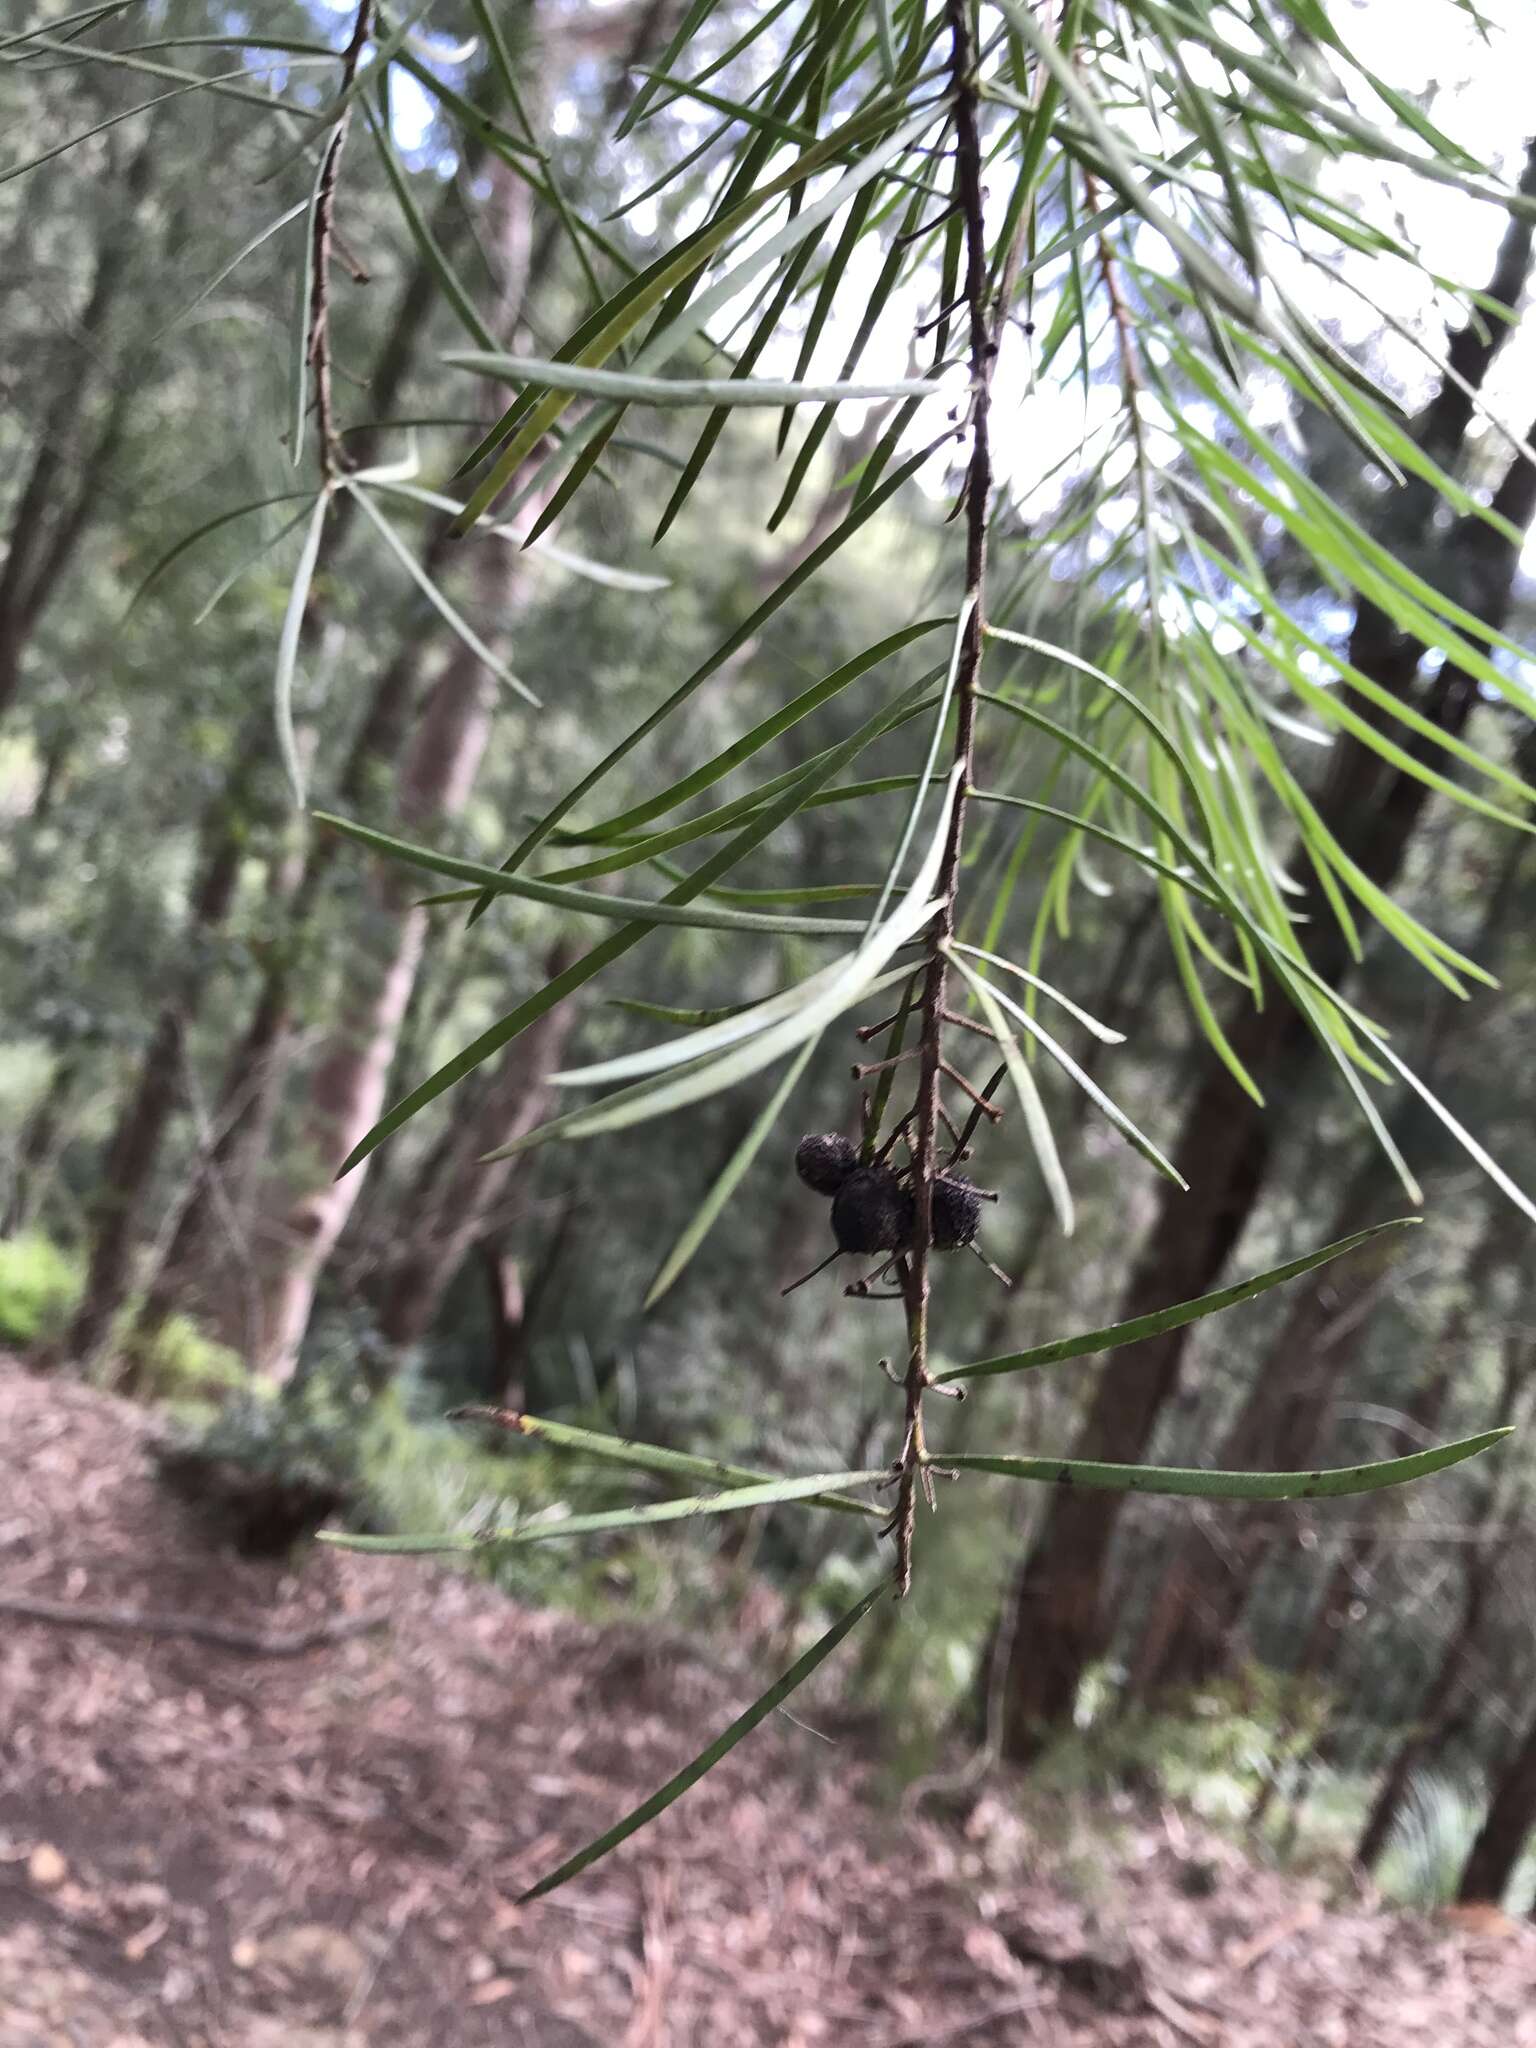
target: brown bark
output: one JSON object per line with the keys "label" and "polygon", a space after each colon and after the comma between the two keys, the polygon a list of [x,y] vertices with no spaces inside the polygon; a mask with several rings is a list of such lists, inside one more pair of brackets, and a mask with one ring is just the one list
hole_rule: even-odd
{"label": "brown bark", "polygon": [[[1024,1761],[1070,1717],[1081,1677],[1109,1640],[1104,1595],[1110,1549],[1125,1497],[1062,1491],[1055,1493],[1020,1582],[1005,1705],[1005,1746],[1012,1759]],[[1276,1143],[1274,1118],[1239,1089],[1211,1054],[1207,1056],[1175,1156],[1192,1180],[1191,1193],[1166,1192],[1119,1309],[1125,1320],[1211,1288],[1256,1204]],[[1378,887],[1391,886],[1428,799],[1427,786],[1353,739],[1339,742],[1317,809],[1345,852]],[[1187,1327],[1128,1348],[1103,1375],[1073,1453],[1080,1457],[1132,1464],[1144,1460],[1165,1402],[1175,1390],[1189,1334]],[[1415,689],[1424,649],[1362,603],[1350,639],[1351,662],[1454,735],[1462,731],[1479,697],[1476,681],[1450,663]],[[1273,998],[1263,1011],[1246,1011],[1229,1034],[1239,1057],[1271,1102],[1286,1099],[1315,1055],[1315,1044],[1300,1012]],[[1487,525],[1467,519],[1442,554],[1446,589],[1495,628],[1507,617],[1518,551]],[[1312,915],[1311,963],[1336,985],[1352,964],[1344,936],[1314,887],[1303,907]],[[1522,458],[1510,465],[1494,504],[1522,532],[1536,511],[1536,470]],[[1531,224],[1512,222],[1500,260],[1500,277],[1527,276],[1531,254]],[[1387,538],[1400,549],[1426,537],[1399,517],[1386,520]],[[1427,739],[1414,735],[1407,751],[1426,759],[1436,751]],[[1527,183],[1536,186],[1535,145],[1527,164]],[[1443,423],[1433,408],[1427,433],[1442,433]]]}
{"label": "brown bark", "polygon": [[1493,1555],[1489,1548],[1480,1548],[1468,1561],[1460,1614],[1444,1650],[1441,1663],[1418,1710],[1414,1727],[1396,1749],[1381,1780],[1356,1851],[1356,1859],[1364,1870],[1373,1870],[1383,1854],[1417,1770],[1437,1754],[1455,1711],[1491,1589]]}
{"label": "brown bark", "polygon": [[163,1140],[179,1099],[185,1037],[202,1004],[209,983],[203,949],[222,924],[232,900],[246,846],[245,797],[258,761],[253,733],[237,737],[235,765],[228,785],[211,807],[202,828],[200,869],[190,905],[180,964],[173,971],[131,1094],[122,1108],[108,1144],[92,1206],[89,1264],[81,1300],[62,1344],[62,1354],[79,1364],[90,1364],[104,1348],[130,1288],[132,1259]]}
{"label": "brown bark", "polygon": [[[419,963],[429,913],[414,902],[420,883],[397,866],[375,863],[370,872],[364,923],[338,1015],[309,1080],[300,1172],[308,1177],[282,1219],[263,1276],[258,1362],[270,1376],[285,1380],[293,1371],[319,1277],[362,1186],[363,1168],[337,1181],[338,1167],[381,1112],[397,1039]],[[476,775],[489,732],[494,682],[470,650],[456,646],[438,674],[402,770],[398,812],[401,831],[425,837],[461,808]],[[481,574],[495,577],[483,594],[504,604],[510,556],[498,560],[487,548],[480,556]]]}
{"label": "brown bark", "polygon": [[1532,1719],[1514,1756],[1495,1782],[1486,1818],[1472,1846],[1458,1887],[1458,1903],[1501,1902],[1536,1822],[1536,1718]]}
{"label": "brown bark", "polygon": [[[224,1289],[214,1212],[221,1207],[244,1236],[249,1221],[246,1201],[264,1155],[288,1063],[295,999],[308,966],[314,918],[341,844],[329,834],[311,840],[278,868],[276,893],[281,900],[282,937],[270,946],[254,1007],[214,1093],[214,1142],[196,1166],[173,1232],[147,1291],[135,1325],[141,1339],[160,1327],[188,1293],[215,1297]],[[350,743],[330,800],[344,814],[362,810],[397,762],[409,732],[411,707],[422,665],[418,634],[413,625],[403,633],[394,655],[379,676]],[[412,273],[379,354],[369,388],[382,418],[394,411],[436,297],[431,272],[423,263]],[[448,551],[448,522],[441,521],[424,554],[428,573],[436,576]],[[326,528],[332,557],[354,508],[345,494]],[[245,1349],[254,1339],[254,1332],[227,1325],[223,1334]],[[353,453],[365,461],[374,452],[371,438]]]}
{"label": "brown bark", "polygon": [[[409,1239],[385,1277],[379,1308],[380,1329],[388,1341],[402,1347],[421,1341],[435,1320],[444,1292],[485,1230],[491,1213],[503,1199],[516,1173],[527,1170],[521,1158],[486,1161],[482,1155],[522,1136],[540,1121],[549,1104],[548,1077],[558,1065],[577,1013],[566,1003],[549,1011],[504,1051],[490,1086],[475,1106],[475,1113],[455,1121],[445,1145],[437,1148],[416,1187],[398,1206],[410,1229]],[[551,980],[570,964],[575,950],[561,942],[544,963],[544,980]]]}
{"label": "brown bark", "polygon": [[[132,387],[121,383],[109,399],[91,450],[80,458],[72,479],[65,481],[79,439],[91,367],[63,377],[39,424],[28,474],[14,503],[0,577],[0,717],[11,707],[18,690],[24,653],[101,499],[101,482],[115,454],[127,417]],[[105,217],[86,301],[73,328],[88,367],[110,359],[107,344],[134,245],[133,219],[149,187],[153,162],[152,143],[147,141],[135,152],[122,183],[123,208]]]}
{"label": "brown bark", "polygon": [[37,1207],[41,1187],[56,1160],[62,1137],[64,1122],[75,1101],[84,1071],[84,1055],[76,1048],[58,1057],[45,1089],[28,1114],[17,1140],[4,1213],[0,1220],[0,1239],[24,1233]]}
{"label": "brown bark", "polygon": [[[1353,1352],[1348,1343],[1383,1287],[1402,1240],[1384,1237],[1293,1285],[1288,1314],[1212,1462],[1221,1467],[1295,1469],[1314,1463],[1340,1375],[1348,1371]],[[1195,1514],[1158,1589],[1131,1667],[1129,1693],[1145,1703],[1155,1692],[1200,1686],[1230,1667],[1242,1647],[1235,1630],[1247,1595],[1274,1540],[1293,1518],[1280,1507]],[[1334,1242],[1382,1220],[1402,1204],[1395,1177],[1378,1147],[1370,1147],[1323,1236]],[[1466,1311],[1486,1275],[1507,1256],[1510,1227],[1520,1222],[1517,1212],[1500,1208],[1490,1220],[1466,1266],[1459,1303],[1440,1338],[1443,1371],[1465,1337]],[[1454,1142],[1444,1125],[1414,1098],[1393,1121],[1392,1138],[1421,1172],[1454,1155]],[[1469,950],[1486,965],[1496,957],[1528,846],[1517,840],[1506,857]],[[1425,1035],[1421,1066],[1437,1088],[1440,1056],[1458,1042],[1463,1004],[1446,990],[1438,996]],[[1527,740],[1517,756],[1522,773],[1536,766],[1536,740]]]}
{"label": "brown bark", "polygon": [[[394,864],[371,865],[364,924],[338,1016],[308,1080],[298,1187],[264,1251],[258,1363],[272,1377],[285,1380],[294,1370],[319,1278],[357,1199],[367,1166],[336,1179],[341,1164],[380,1114],[400,1031],[420,963],[428,913],[415,904],[420,881]],[[496,685],[477,657],[456,640],[427,695],[400,768],[395,808],[402,833],[426,837],[461,809],[473,785],[487,739]],[[509,325],[523,299],[528,228],[528,188],[500,164],[491,166],[497,247],[505,282],[499,324]],[[487,618],[507,613],[514,586],[516,554],[497,542],[480,541],[472,558],[480,607]],[[386,729],[399,713],[375,699],[374,712],[384,709]]]}

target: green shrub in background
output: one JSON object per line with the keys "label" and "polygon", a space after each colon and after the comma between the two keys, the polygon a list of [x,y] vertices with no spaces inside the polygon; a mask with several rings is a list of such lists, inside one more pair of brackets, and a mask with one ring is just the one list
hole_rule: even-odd
{"label": "green shrub in background", "polygon": [[260,1400],[263,1392],[236,1351],[204,1335],[190,1318],[179,1313],[168,1318],[150,1337],[109,1353],[108,1383],[115,1389],[151,1402],[172,1404],[194,1413],[215,1408],[237,1393]]}
{"label": "green shrub in background", "polygon": [[[151,1401],[186,1405],[196,1420],[233,1394],[252,1391],[253,1382],[237,1352],[203,1335],[191,1318],[180,1314],[170,1317],[150,1339],[110,1350],[102,1381],[109,1387]],[[79,1299],[83,1284],[83,1265],[78,1255],[38,1232],[0,1241],[0,1343],[26,1352],[61,1338]],[[132,1305],[119,1321],[119,1329],[132,1329]]]}
{"label": "green shrub in background", "polygon": [[24,1350],[61,1334],[79,1296],[83,1277],[78,1261],[41,1234],[30,1234],[0,1241],[0,1342]]}

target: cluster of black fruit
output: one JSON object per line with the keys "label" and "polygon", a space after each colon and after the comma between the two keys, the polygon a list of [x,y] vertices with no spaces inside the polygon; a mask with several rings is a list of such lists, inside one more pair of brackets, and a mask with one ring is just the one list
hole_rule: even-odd
{"label": "cluster of black fruit", "polygon": [[[904,1250],[910,1244],[915,1222],[915,1198],[901,1175],[885,1164],[860,1165],[857,1147],[842,1134],[821,1134],[804,1136],[796,1149],[796,1171],[803,1182],[817,1193],[832,1198],[831,1225],[840,1251],[860,1255]],[[931,1243],[938,1250],[959,1249],[974,1241],[980,1224],[981,1200],[971,1183],[960,1175],[936,1175],[932,1188]]]}

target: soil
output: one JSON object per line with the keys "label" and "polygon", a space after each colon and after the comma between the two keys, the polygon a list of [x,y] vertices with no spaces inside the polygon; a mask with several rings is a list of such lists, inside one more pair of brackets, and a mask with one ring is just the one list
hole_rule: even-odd
{"label": "soil", "polygon": [[[0,2048],[420,2048],[704,2048],[897,2048],[955,2041],[973,2048],[1175,2048],[1188,2041],[1230,2048],[1516,2048],[1536,2043],[1536,1930],[1490,1913],[1459,1920],[1392,1913],[1264,1868],[1169,1810],[1106,1823],[1091,1864],[1043,1841],[1006,1783],[969,1797],[951,1822],[911,1818],[889,1802],[855,1744],[778,1717],[635,1841],[551,1899],[520,1908],[518,1892],[672,1773],[763,1684],[764,1672],[726,1668],[682,1642],[523,1609],[483,1584],[415,1561],[312,1550],[298,1567],[250,1564],[225,1553],[153,1481],[145,1410],[0,1362],[0,1596],[39,1612],[0,1612]],[[265,1648],[136,1625],[146,1614],[253,1639]],[[80,1626],[110,1612],[126,1627]]]}

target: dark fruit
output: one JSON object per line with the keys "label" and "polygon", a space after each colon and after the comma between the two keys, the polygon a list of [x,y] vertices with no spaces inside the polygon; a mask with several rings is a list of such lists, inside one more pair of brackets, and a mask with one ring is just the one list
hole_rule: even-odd
{"label": "dark fruit", "polygon": [[966,1247],[977,1237],[980,1223],[982,1203],[972,1184],[961,1175],[935,1179],[932,1190],[931,1239],[934,1249],[945,1250]]}
{"label": "dark fruit", "polygon": [[831,1218],[833,1232],[840,1251],[861,1254],[898,1250],[909,1241],[913,1220],[913,1200],[890,1169],[883,1167],[857,1168],[845,1179],[834,1197]]}
{"label": "dark fruit", "polygon": [[828,1197],[835,1196],[857,1167],[858,1159],[856,1147],[846,1136],[835,1134],[806,1135],[800,1140],[795,1157],[796,1171],[803,1182],[817,1193]]}

